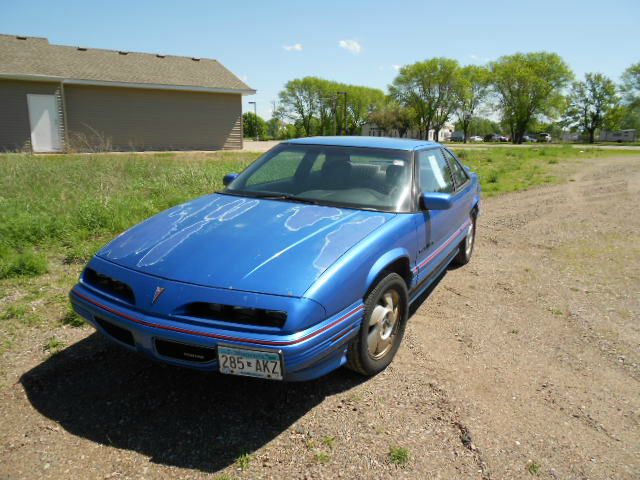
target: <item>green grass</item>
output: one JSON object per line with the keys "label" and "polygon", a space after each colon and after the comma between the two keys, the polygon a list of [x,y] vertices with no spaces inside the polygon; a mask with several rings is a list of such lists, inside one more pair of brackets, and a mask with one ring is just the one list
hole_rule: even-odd
{"label": "green grass", "polygon": [[[260,154],[246,152],[217,152],[208,154],[113,154],[36,156],[23,154],[0,154],[0,278],[31,277],[47,273],[52,256],[60,257],[64,264],[82,265],[103,245],[115,235],[155,213],[185,201],[221,189],[223,174],[233,171],[240,171]],[[542,146],[531,148],[458,149],[457,153],[479,176],[485,197],[529,188],[559,180],[553,173],[553,165],[569,158],[626,153],[613,150],[591,150],[583,153],[569,146]]]}
{"label": "green grass", "polygon": [[57,353],[63,349],[65,345],[64,342],[56,337],[50,337],[47,341],[43,347],[43,351],[44,351],[53,355]]}
{"label": "green grass", "polygon": [[569,145],[561,146],[544,146],[525,148],[481,148],[467,149],[452,147],[453,152],[467,165],[478,174],[485,198],[504,193],[528,189],[539,185],[555,183],[561,179],[554,173],[554,165],[570,159],[587,158],[626,154],[637,154],[639,152],[592,149],[581,151]]}
{"label": "green grass", "polygon": [[[52,259],[63,264],[81,266],[103,245],[117,234],[158,212],[185,201],[221,189],[223,174],[233,171],[241,171],[260,154],[246,152],[216,152],[207,154],[126,154],[58,155],[35,156],[24,154],[0,154],[0,278],[25,278],[41,276],[49,271]],[[560,180],[554,173],[555,164],[567,159],[629,153],[615,150],[591,150],[583,152],[570,146],[542,146],[530,148],[498,148],[458,149],[458,156],[479,175],[485,197],[524,189]]]}
{"label": "green grass", "polygon": [[324,436],[322,440],[323,445],[331,449],[333,448],[335,442],[335,438],[331,436]]}
{"label": "green grass", "polygon": [[259,155],[255,153],[219,152],[210,154],[179,155],[173,154],[141,155],[130,154],[62,155],[38,156],[15,154],[0,155],[0,278],[39,275],[46,272],[51,253],[61,254],[65,263],[84,263],[110,238],[155,213],[190,199],[221,189],[223,174],[241,170]]}
{"label": "green grass", "polygon": [[325,452],[319,451],[314,454],[314,458],[317,463],[324,464],[328,462],[330,458],[329,454]]}
{"label": "green grass", "polygon": [[61,324],[73,327],[81,327],[85,325],[85,321],[80,316],[75,313],[70,305],[65,298],[63,301],[67,306],[66,312],[64,314],[61,318],[60,321]]}
{"label": "green grass", "polygon": [[535,462],[531,462],[527,464],[527,470],[530,475],[538,476],[540,474],[541,466]]}
{"label": "green grass", "polygon": [[246,470],[249,466],[251,461],[251,457],[249,453],[244,453],[238,457],[235,461],[235,463],[236,467],[240,470]]}
{"label": "green grass", "polygon": [[409,449],[402,447],[390,447],[389,454],[389,459],[391,463],[400,466],[404,466],[409,462],[410,458]]}

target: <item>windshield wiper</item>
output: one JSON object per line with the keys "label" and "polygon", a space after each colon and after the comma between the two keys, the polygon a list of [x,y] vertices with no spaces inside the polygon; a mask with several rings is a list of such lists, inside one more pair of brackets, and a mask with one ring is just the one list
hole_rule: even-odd
{"label": "windshield wiper", "polygon": [[287,194],[260,194],[255,196],[259,198],[267,199],[272,200],[282,200],[308,204],[319,205],[320,203],[318,200],[310,199]]}

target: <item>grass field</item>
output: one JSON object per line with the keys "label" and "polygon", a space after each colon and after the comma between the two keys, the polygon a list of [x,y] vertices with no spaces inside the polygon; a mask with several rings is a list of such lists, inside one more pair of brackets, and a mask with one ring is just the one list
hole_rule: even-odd
{"label": "grass field", "polygon": [[[222,187],[222,178],[225,173],[241,170],[257,157],[260,153],[238,152],[220,152],[207,154],[113,154],[36,156],[17,154],[0,155],[0,353],[9,349],[17,338],[25,337],[30,328],[50,328],[56,324],[76,327],[83,324],[71,311],[66,295],[76,280],[82,267],[98,248],[119,233],[155,213],[189,199],[218,190]],[[507,148],[457,151],[462,160],[479,174],[485,197],[560,181],[557,171],[561,164],[581,156],[598,157],[624,154],[619,151],[596,150],[582,153],[570,147],[542,147],[529,149]],[[43,346],[44,352],[53,353],[63,347],[57,338],[52,337]]]}
{"label": "grass field", "polygon": [[[47,271],[50,258],[57,255],[65,263],[84,262],[109,238],[155,213],[189,199],[221,189],[223,175],[231,171],[240,171],[257,157],[258,153],[238,152],[221,152],[208,154],[116,154],[36,156],[13,154],[0,156],[0,278],[38,275]],[[530,188],[536,185],[555,182],[553,165],[581,154],[569,147],[542,147],[529,149],[506,148],[481,150],[460,150],[457,155],[479,175],[485,196]],[[604,156],[612,153],[600,150],[588,152],[588,156]]]}

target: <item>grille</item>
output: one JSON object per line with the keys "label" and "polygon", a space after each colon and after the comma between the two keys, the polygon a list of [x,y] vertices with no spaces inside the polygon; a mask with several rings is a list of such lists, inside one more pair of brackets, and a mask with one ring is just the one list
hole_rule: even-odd
{"label": "grille", "polygon": [[135,346],[135,342],[132,333],[129,331],[105,320],[97,317],[95,317],[96,322],[105,330],[105,332],[115,339],[121,342],[131,346]]}
{"label": "grille", "polygon": [[205,363],[210,362],[216,359],[216,349],[179,343],[165,340],[156,339],[155,342],[156,349],[159,354],[164,356],[180,360],[201,363]]}
{"label": "grille", "polygon": [[203,319],[242,324],[282,328],[285,322],[287,317],[286,312],[280,311],[262,309],[241,307],[218,304],[202,302],[194,302],[184,306],[179,313],[181,315]]}
{"label": "grille", "polygon": [[84,282],[98,290],[131,304],[135,304],[135,297],[132,289],[126,284],[118,280],[113,279],[90,268],[87,268],[84,273],[83,278]]}

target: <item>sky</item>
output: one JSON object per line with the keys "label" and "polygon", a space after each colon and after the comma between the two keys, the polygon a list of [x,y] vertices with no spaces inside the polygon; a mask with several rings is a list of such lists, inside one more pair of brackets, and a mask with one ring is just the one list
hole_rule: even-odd
{"label": "sky", "polygon": [[402,65],[437,56],[457,59],[462,64],[483,64],[506,54],[541,50],[557,52],[580,78],[587,72],[601,72],[617,81],[626,67],[640,60],[640,0],[576,1],[444,1],[390,0],[294,1],[262,0],[156,1],[114,0],[105,1],[39,0],[0,0],[0,33],[47,37],[51,43],[76,46],[179,55],[217,59],[254,89],[258,94],[243,97],[243,110],[253,109],[247,102],[256,101],[259,115],[269,118],[279,91],[288,80],[310,75],[343,82],[386,89]]}

